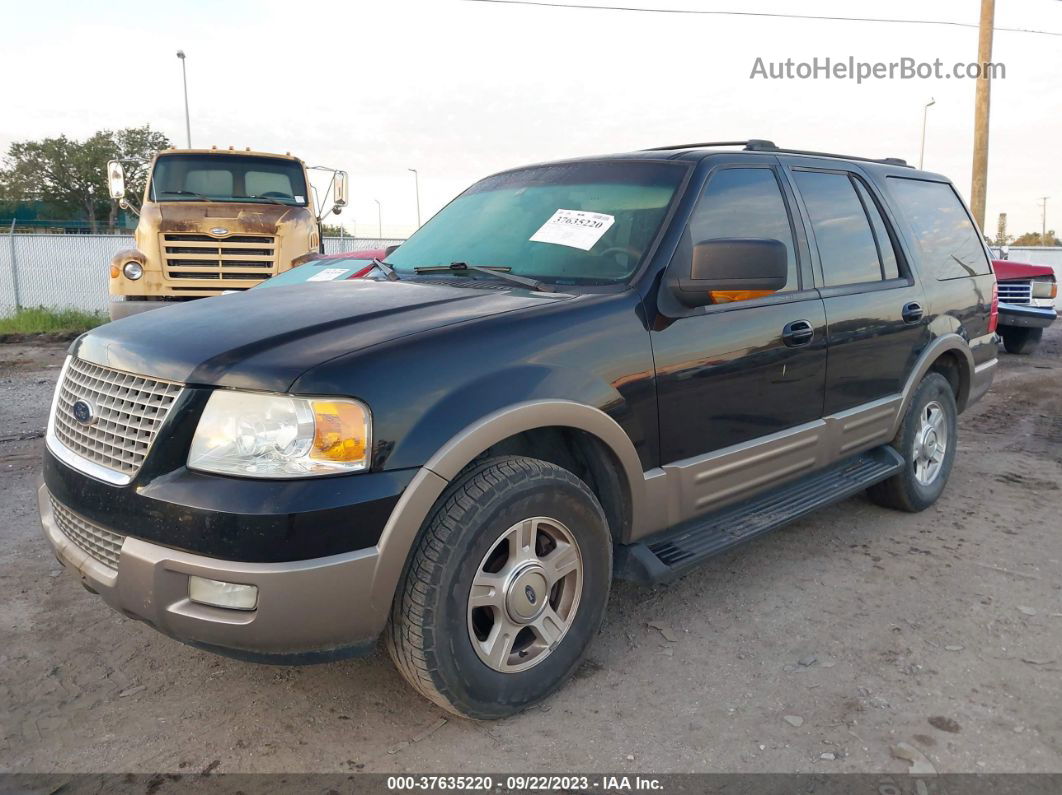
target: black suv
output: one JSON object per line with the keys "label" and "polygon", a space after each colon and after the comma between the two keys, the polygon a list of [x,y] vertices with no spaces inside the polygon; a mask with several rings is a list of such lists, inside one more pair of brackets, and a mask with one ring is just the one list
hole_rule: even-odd
{"label": "black suv", "polygon": [[762,140],[737,144],[698,144],[525,167],[486,177],[456,198],[363,280],[290,286],[202,300],[125,319],[90,332],[74,343],[55,392],[39,497],[43,528],[60,559],[117,610],[196,646],[245,658],[296,663],[331,659],[373,647],[381,633],[400,671],[421,693],[447,709],[480,719],[508,715],[552,693],[576,667],[602,620],[613,576],[651,583],[681,574],[709,556],[864,489],[881,505],[914,512],[933,504],[945,486],[956,454],[957,415],[987,391],[995,363],[995,282],[981,237],[950,181],[899,162],[784,150]]}

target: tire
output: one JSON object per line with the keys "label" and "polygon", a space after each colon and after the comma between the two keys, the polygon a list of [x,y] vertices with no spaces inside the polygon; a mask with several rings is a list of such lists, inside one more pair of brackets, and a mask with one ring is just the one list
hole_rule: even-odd
{"label": "tire", "polygon": [[[532,458],[498,457],[474,465],[450,485],[427,520],[396,593],[384,643],[403,677],[424,696],[454,714],[475,719],[496,719],[516,713],[554,693],[578,666],[603,619],[611,584],[612,544],[605,515],[595,496],[579,478],[555,465]],[[499,588],[480,585],[494,578]]]}
{"label": "tire", "polygon": [[1043,334],[1043,328],[1029,328],[1010,326],[1000,326],[999,331],[1006,351],[1011,354],[1022,355],[1030,355],[1037,349]]}
{"label": "tire", "polygon": [[[944,490],[954,462],[957,440],[957,412],[954,394],[948,380],[938,373],[930,373],[919,383],[896,436],[890,444],[905,458],[905,466],[901,472],[867,489],[868,497],[878,505],[908,512],[919,512],[931,506]],[[937,425],[928,446],[919,444],[925,439],[927,413],[934,418],[939,416],[944,425],[943,432]],[[944,449],[935,468],[927,463],[927,458],[918,453],[939,453],[939,438],[944,438]]]}

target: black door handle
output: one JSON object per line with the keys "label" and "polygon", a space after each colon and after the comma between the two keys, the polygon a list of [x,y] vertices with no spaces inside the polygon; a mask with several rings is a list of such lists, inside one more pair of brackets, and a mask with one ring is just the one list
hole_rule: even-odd
{"label": "black door handle", "polygon": [[917,322],[922,319],[924,313],[921,305],[917,302],[909,302],[902,307],[901,314],[903,321],[908,324],[912,324]]}
{"label": "black door handle", "polygon": [[801,319],[793,321],[785,325],[782,332],[782,339],[784,344],[790,347],[797,347],[806,345],[810,343],[814,336],[814,328],[808,320]]}

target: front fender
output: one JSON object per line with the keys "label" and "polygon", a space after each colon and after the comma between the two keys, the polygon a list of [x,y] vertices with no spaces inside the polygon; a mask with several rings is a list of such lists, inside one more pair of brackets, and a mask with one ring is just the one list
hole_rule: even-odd
{"label": "front fender", "polygon": [[112,268],[117,267],[120,272],[122,267],[126,262],[133,261],[138,262],[146,271],[147,263],[147,256],[142,252],[137,249],[122,249],[115,253],[111,259],[110,264]]}

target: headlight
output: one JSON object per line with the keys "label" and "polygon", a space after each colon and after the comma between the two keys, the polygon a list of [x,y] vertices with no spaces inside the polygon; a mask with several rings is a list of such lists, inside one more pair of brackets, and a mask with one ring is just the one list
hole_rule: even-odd
{"label": "headlight", "polygon": [[126,277],[131,280],[137,280],[141,278],[143,274],[143,268],[141,264],[135,261],[129,261],[124,264],[123,268],[123,272]]}
{"label": "headlight", "polygon": [[1057,284],[1053,281],[1032,281],[1032,298],[1039,298],[1054,299],[1057,295]]}
{"label": "headlight", "polygon": [[369,467],[371,420],[368,408],[359,401],[335,398],[305,398],[217,389],[210,397],[198,424],[188,457],[189,469],[259,478],[291,478],[359,471]]}

